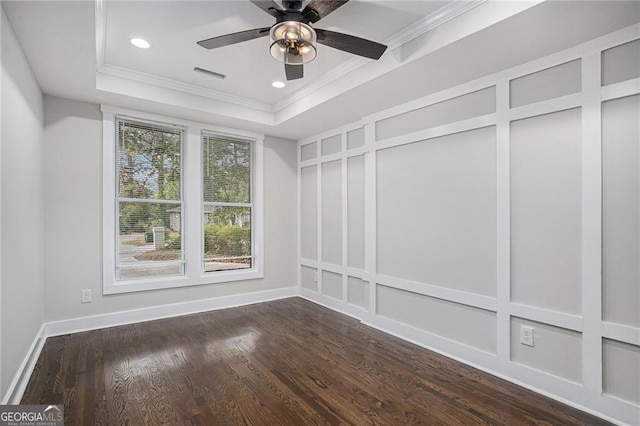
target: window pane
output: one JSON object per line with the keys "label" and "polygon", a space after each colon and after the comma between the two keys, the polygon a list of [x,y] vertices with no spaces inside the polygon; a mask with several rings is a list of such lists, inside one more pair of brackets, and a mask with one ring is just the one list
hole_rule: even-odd
{"label": "window pane", "polygon": [[117,278],[122,279],[183,274],[183,258],[181,228],[181,203],[176,203],[119,202],[119,218],[118,222],[119,230],[117,245]]}
{"label": "window pane", "polygon": [[118,196],[124,198],[154,199],[165,200],[179,200],[181,196],[180,180],[181,166],[181,131],[177,129],[170,129],[145,124],[126,121],[118,121],[118,142],[117,155],[118,177]]}
{"label": "window pane", "polygon": [[214,271],[251,268],[252,264],[251,229],[251,207],[219,206],[205,205],[204,210],[204,271]]}
{"label": "window pane", "polygon": [[251,159],[251,142],[235,140],[206,134],[203,138],[203,193],[205,202],[221,202],[250,203]]}

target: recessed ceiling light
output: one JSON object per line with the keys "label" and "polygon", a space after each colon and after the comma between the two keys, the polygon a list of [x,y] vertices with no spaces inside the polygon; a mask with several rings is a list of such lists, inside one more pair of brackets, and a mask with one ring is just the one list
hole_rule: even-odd
{"label": "recessed ceiling light", "polygon": [[274,81],[272,84],[273,87],[276,88],[284,88],[286,84],[280,81]]}
{"label": "recessed ceiling light", "polygon": [[150,47],[150,44],[145,40],[141,38],[131,38],[130,41],[130,43],[134,46],[142,49],[146,49]]}

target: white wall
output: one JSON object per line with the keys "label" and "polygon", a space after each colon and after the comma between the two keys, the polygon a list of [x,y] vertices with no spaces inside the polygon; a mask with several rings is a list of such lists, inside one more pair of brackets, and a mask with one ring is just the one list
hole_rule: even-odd
{"label": "white wall", "polygon": [[11,28],[2,10],[2,107],[1,170],[1,233],[2,237],[0,291],[2,295],[0,314],[1,331],[0,350],[1,369],[0,380],[0,396],[4,402],[8,397],[7,392],[42,324],[44,312],[44,227],[43,148],[42,136],[43,126],[43,98],[37,82]]}
{"label": "white wall", "polygon": [[[303,296],[361,319],[366,323],[618,422],[637,424],[640,418],[640,282],[638,202],[640,195],[640,128],[637,121],[640,108],[640,23],[574,48],[377,113],[352,124],[299,141],[299,279]],[[520,326],[534,326],[534,347],[520,344]],[[355,143],[355,135],[364,135],[362,143]],[[328,140],[333,149],[323,149]]]}
{"label": "white wall", "polygon": [[[295,266],[296,250],[295,228],[296,224],[296,152],[294,142],[267,136],[264,143],[264,230],[265,256],[264,279],[196,286],[186,288],[102,296],[102,117],[98,105],[89,104],[46,96],[44,104],[45,173],[46,241],[46,294],[45,321],[56,321],[197,300],[290,287],[296,284]],[[81,289],[92,289],[93,303],[80,304]]]}

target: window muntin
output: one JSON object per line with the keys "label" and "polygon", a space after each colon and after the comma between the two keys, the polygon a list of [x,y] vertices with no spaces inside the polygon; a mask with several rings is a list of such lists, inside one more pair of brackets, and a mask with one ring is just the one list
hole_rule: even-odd
{"label": "window muntin", "polygon": [[117,214],[116,251],[116,280],[125,280],[164,276],[184,275],[184,262],[181,212],[183,207],[182,192],[182,150],[184,129],[121,118],[117,118],[116,165],[117,186],[116,191]]}
{"label": "window muntin", "polygon": [[254,261],[252,223],[253,216],[252,185],[253,168],[252,153],[253,145],[251,141],[233,138],[204,132],[202,136],[203,186],[203,268],[205,272],[224,271],[252,268]]}
{"label": "window muntin", "polygon": [[[263,203],[263,153],[264,135],[237,129],[219,127],[215,125],[102,105],[103,163],[103,294],[116,294],[259,279],[264,278]],[[247,158],[250,162],[249,184],[248,191],[234,191],[245,195],[235,200],[250,200],[246,203],[231,200],[231,207],[250,207],[250,213],[243,213],[242,223],[250,222],[250,240],[247,245],[244,238],[241,251],[236,243],[228,257],[239,257],[249,249],[251,253],[250,264],[245,260],[239,269],[235,259],[221,259],[236,269],[215,268],[216,272],[204,272],[204,238],[203,137],[205,133],[210,136],[215,135],[222,136],[227,140],[248,143],[250,148]],[[143,127],[172,132],[181,132],[179,191],[170,191],[170,185],[163,186],[165,200],[147,195],[156,192],[156,173],[140,173],[135,175],[139,181],[137,185],[126,188],[133,175],[124,176],[121,187],[119,168],[121,164],[125,170],[133,163],[122,163],[125,145],[119,146],[121,138],[119,125],[120,121]],[[173,255],[163,258],[167,269],[157,268],[155,275],[148,272],[143,276],[126,268],[123,261],[118,269],[118,250],[135,251],[148,237],[138,233],[133,240],[120,241],[120,210],[127,212],[131,207],[123,203],[149,203],[136,206],[155,213],[149,220],[161,220],[164,226],[167,248],[180,246],[178,259]],[[158,260],[145,260],[136,259],[135,266],[144,266],[144,261],[158,267]],[[225,207],[226,201],[206,201],[216,204],[206,213],[213,213],[213,207]],[[219,194],[206,199],[213,200],[225,199]],[[148,204],[159,204],[153,210]],[[177,200],[173,194],[181,194]]]}

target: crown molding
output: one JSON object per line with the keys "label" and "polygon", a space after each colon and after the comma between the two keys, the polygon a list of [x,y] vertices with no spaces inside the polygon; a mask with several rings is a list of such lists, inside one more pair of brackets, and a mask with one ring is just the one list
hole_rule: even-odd
{"label": "crown molding", "polygon": [[[137,71],[105,62],[108,0],[95,0],[96,56],[96,68],[99,73],[159,87],[177,91],[273,114],[301,101],[350,73],[372,62],[367,59],[356,56],[325,74],[320,78],[273,104],[255,101],[251,99],[147,73]],[[384,41],[389,51],[393,50],[468,11],[486,2],[488,0],[455,0],[423,18],[400,32],[395,34]]]}
{"label": "crown molding", "polygon": [[394,35],[385,41],[389,47],[390,51],[426,33],[468,11],[484,3],[489,0],[455,0],[423,18],[400,32]]}
{"label": "crown molding", "polygon": [[[384,41],[388,47],[387,52],[391,51],[447,22],[464,13],[486,2],[488,0],[455,0],[423,18],[400,32],[395,34]],[[288,106],[297,102],[307,97],[340,78],[371,62],[370,60],[360,57],[355,57],[333,69],[311,84],[307,85],[290,95],[273,104],[273,108],[275,112],[279,112]]]}
{"label": "crown molding", "polygon": [[266,112],[273,113],[273,106],[269,104],[211,89],[206,88],[151,74],[137,71],[115,65],[104,63],[98,70],[99,73],[164,88],[178,91],[240,106]]}
{"label": "crown molding", "polygon": [[106,42],[108,0],[95,0],[96,57],[96,67],[97,73],[99,73],[151,85],[195,95],[215,100],[270,113],[274,112],[273,106],[269,104],[211,89],[147,73],[141,72],[107,63],[105,59],[106,51]]}

